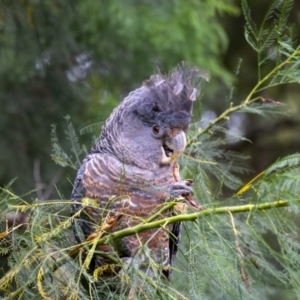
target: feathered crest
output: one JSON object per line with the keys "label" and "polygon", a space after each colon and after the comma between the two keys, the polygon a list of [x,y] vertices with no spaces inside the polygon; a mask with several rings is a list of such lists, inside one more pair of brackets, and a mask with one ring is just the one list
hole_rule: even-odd
{"label": "feathered crest", "polygon": [[176,96],[180,94],[184,90],[186,90],[188,99],[192,101],[195,101],[199,95],[199,87],[203,78],[205,81],[209,81],[209,76],[207,72],[198,68],[194,66],[192,67],[188,65],[184,62],[181,64],[174,68],[167,76],[163,75],[159,69],[157,70],[157,74],[151,76],[150,79],[143,83],[147,86],[155,86],[157,87],[163,84],[168,85]]}

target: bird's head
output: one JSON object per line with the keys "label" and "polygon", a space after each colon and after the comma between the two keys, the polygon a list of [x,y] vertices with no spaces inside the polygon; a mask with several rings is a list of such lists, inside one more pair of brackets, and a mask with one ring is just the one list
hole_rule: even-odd
{"label": "bird's head", "polygon": [[192,68],[182,65],[171,72],[170,76],[165,76],[158,74],[151,76],[150,79],[144,82],[143,86],[130,93],[118,107],[113,112],[104,125],[98,144],[94,146],[95,150],[106,151],[116,156],[118,159],[127,164],[132,164],[144,169],[154,169],[170,163],[184,152],[186,145],[186,132],[191,120],[193,103],[198,96],[198,92],[197,85],[193,82],[198,78],[207,78],[207,76],[197,68]]}

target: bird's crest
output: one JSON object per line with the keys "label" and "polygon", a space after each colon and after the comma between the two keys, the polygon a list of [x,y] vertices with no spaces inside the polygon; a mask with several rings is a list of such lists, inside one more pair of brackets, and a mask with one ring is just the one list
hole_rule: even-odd
{"label": "bird's crest", "polygon": [[202,79],[208,81],[209,77],[208,73],[196,67],[191,67],[187,65],[184,61],[183,63],[172,70],[169,75],[166,76],[161,73],[159,69],[157,70],[157,74],[151,76],[150,79],[144,82],[144,85],[151,87],[168,86],[172,91],[175,96],[179,95],[183,92],[185,92],[188,99],[194,102],[198,98],[199,94],[199,89]]}

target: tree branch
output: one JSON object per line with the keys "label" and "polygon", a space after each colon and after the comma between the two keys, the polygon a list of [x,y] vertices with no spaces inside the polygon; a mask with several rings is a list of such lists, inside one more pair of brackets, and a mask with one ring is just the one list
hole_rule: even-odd
{"label": "tree branch", "polygon": [[[98,240],[97,245],[108,244],[114,240],[123,238],[127,236],[133,235],[143,231],[156,228],[183,221],[193,221],[199,218],[211,215],[229,213],[234,213],[247,212],[255,210],[266,210],[270,209],[275,208],[285,207],[290,205],[290,201],[281,200],[260,204],[249,204],[236,206],[232,206],[220,207],[202,210],[194,213],[183,214],[145,223],[139,224],[133,227],[128,228],[112,233],[108,234],[107,236],[103,237]],[[296,200],[300,204],[300,198]],[[94,243],[92,241],[87,244]]]}
{"label": "tree branch", "polygon": [[230,102],[230,107],[226,110],[219,116],[210,122],[209,123],[204,129],[200,130],[199,131],[195,136],[188,141],[187,146],[191,146],[194,142],[196,142],[199,137],[205,133],[209,132],[210,129],[221,121],[228,120],[230,115],[235,112],[238,111],[256,101],[260,99],[262,99],[262,97],[260,97],[252,98],[254,94],[258,92],[261,88],[265,82],[267,82],[270,78],[291,61],[291,60],[300,55],[300,46],[298,46],[296,50],[285,60],[274,68],[263,78],[257,82],[257,83],[252,89],[244,101],[239,105],[234,106]]}

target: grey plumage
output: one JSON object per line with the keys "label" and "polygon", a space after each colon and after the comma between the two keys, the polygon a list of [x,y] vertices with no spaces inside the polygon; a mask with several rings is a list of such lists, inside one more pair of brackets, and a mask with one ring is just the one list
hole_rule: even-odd
{"label": "grey plumage", "polygon": [[[187,181],[177,182],[174,173],[175,159],[183,153],[186,145],[185,133],[191,120],[193,102],[198,95],[197,86],[194,82],[198,78],[206,79],[206,75],[197,69],[182,65],[166,76],[159,73],[150,77],[141,87],[130,93],[112,113],[103,126],[99,139],[84,160],[76,178],[72,195],[72,201],[81,202],[84,197],[95,199],[98,207],[85,207],[80,217],[75,220],[74,229],[77,241],[81,242],[91,234],[101,227],[107,219],[122,215],[116,222],[115,226],[109,229],[109,232],[136,225],[158,211],[162,204],[171,199],[194,194]],[[150,255],[165,276],[169,278],[177,250],[180,231],[180,223],[168,226],[169,234],[165,229],[147,230],[135,236],[126,237],[114,244],[98,247],[100,251],[117,254],[123,261],[127,261],[134,256],[143,245],[147,245]],[[106,263],[104,258],[99,255],[95,255],[93,269]],[[81,205],[73,204],[72,214],[81,209]],[[173,210],[168,210],[160,218],[173,214]],[[84,234],[78,233],[79,228]],[[111,204],[107,207],[110,200]]]}

